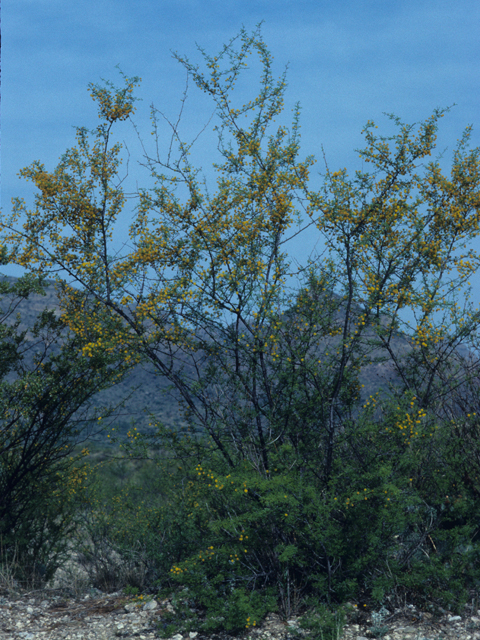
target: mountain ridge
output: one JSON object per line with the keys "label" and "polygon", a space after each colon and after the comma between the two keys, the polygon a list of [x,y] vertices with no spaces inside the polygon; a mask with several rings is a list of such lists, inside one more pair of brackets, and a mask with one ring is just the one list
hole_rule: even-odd
{"label": "mountain ridge", "polygon": [[[134,388],[138,387],[125,405],[125,408],[118,411],[113,422],[118,433],[125,434],[132,425],[132,419],[142,430],[150,431],[149,418],[143,409],[148,408],[161,421],[170,428],[177,428],[187,425],[178,406],[179,393],[176,389],[168,390],[172,383],[164,377],[156,374],[152,364],[148,363],[134,367],[121,383],[98,393],[95,397],[96,406],[109,405],[118,405]],[[381,399],[387,396],[389,381],[398,387],[399,379],[390,360],[384,363],[363,364],[359,378],[360,384],[364,385],[360,397],[361,405],[378,390]],[[59,316],[59,307],[55,289],[55,281],[50,280],[45,282],[45,296],[34,294],[19,303],[16,311],[20,313],[22,318],[19,330],[27,329],[32,326],[36,318],[43,309],[50,308]],[[411,338],[401,332],[397,332],[392,339],[392,349],[397,357],[407,356],[413,348]],[[315,351],[315,357],[320,357],[340,345],[340,337],[322,337]],[[454,352],[456,361],[472,363],[475,356],[463,345],[458,345]],[[344,303],[342,302],[332,316],[336,322],[342,321],[344,317]],[[279,315],[284,318],[295,318],[295,310],[293,306]],[[364,309],[359,305],[352,305],[352,314],[354,318]],[[0,275],[1,279],[12,284],[19,278]],[[373,337],[374,333],[372,328],[368,326],[363,339]],[[333,301],[339,302],[341,296],[330,291]],[[372,353],[372,358],[380,356],[381,350],[377,348]],[[384,316],[380,320],[383,326],[388,322],[388,317]],[[0,308],[3,312],[4,295],[0,300]],[[325,298],[315,300],[316,304],[323,304]],[[353,415],[358,417],[359,409],[355,408]],[[185,360],[187,370],[193,368]],[[106,441],[106,434],[100,438]],[[15,320],[12,316],[9,324]]]}

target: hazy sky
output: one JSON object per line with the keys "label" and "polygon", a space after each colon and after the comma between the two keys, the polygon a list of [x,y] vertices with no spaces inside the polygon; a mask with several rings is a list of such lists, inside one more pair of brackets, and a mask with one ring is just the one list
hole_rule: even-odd
{"label": "hazy sky", "polygon": [[[445,151],[443,166],[447,166],[457,139],[468,124],[474,124],[473,146],[479,145],[480,51],[480,4],[473,0],[404,0],[397,2],[381,0],[240,0],[136,0],[132,2],[124,0],[17,0],[4,3],[2,14],[2,208],[7,214],[14,196],[24,197],[28,204],[33,204],[33,185],[18,178],[19,169],[38,159],[52,171],[64,151],[75,143],[74,126],[95,127],[99,122],[94,102],[88,94],[87,85],[107,78],[119,86],[123,84],[116,65],[128,76],[141,76],[135,121],[146,144],[153,150],[149,116],[151,102],[173,120],[177,117],[186,77],[183,67],[171,56],[174,50],[200,65],[203,59],[195,43],[214,56],[244,26],[249,33],[263,19],[262,35],[275,58],[274,75],[280,75],[288,62],[286,109],[282,124],[289,124],[292,107],[301,101],[302,158],[313,153],[318,159],[318,171],[323,171],[322,144],[330,169],[346,168],[351,174],[362,166],[355,149],[363,146],[362,127],[371,118],[386,134],[394,131],[383,113],[394,113],[407,123],[419,122],[430,116],[434,108],[457,104],[441,123],[437,150]],[[191,83],[180,131],[185,141],[192,141],[208,121],[214,105]],[[147,174],[136,162],[141,159],[141,148],[129,121],[116,128],[118,139],[126,144],[131,154],[126,192],[148,183]],[[321,253],[325,244],[314,227],[284,247],[303,266],[314,248]],[[213,120],[193,150],[192,161],[202,166],[208,179],[211,163],[220,160],[211,133]],[[254,72],[250,81],[239,87],[238,106],[257,95],[259,86]],[[132,205],[128,203],[116,240],[126,239]],[[480,302],[480,280],[477,274],[470,300],[477,308]],[[2,273],[21,276],[22,269],[4,266]],[[469,246],[480,252],[478,237]],[[407,311],[401,317],[411,321],[414,316]],[[312,186],[321,185],[314,171]],[[165,128],[165,150],[170,142]]]}

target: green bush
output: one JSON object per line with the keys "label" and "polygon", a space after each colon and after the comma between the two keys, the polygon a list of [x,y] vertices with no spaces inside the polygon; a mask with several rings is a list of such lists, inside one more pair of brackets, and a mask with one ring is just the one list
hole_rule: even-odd
{"label": "green bush", "polygon": [[340,608],[335,611],[324,605],[320,604],[312,609],[304,616],[300,622],[300,627],[307,632],[307,638],[313,640],[338,640],[342,635],[343,628],[346,621],[346,614],[344,609]]}
{"label": "green bush", "polygon": [[[63,315],[77,338],[78,367],[110,374],[107,364],[149,362],[177,394],[192,435],[158,429],[163,452],[156,474],[139,476],[110,494],[93,483],[83,525],[90,540],[83,553],[99,586],[170,589],[180,598],[175,623],[186,625],[193,605],[206,628],[242,629],[277,607],[283,618],[310,611],[312,601],[330,607],[361,596],[379,603],[394,594],[436,599],[458,609],[478,579],[479,465],[479,421],[473,412],[447,423],[461,383],[448,360],[456,344],[478,331],[479,317],[469,305],[458,311],[457,294],[477,266],[454,253],[476,232],[480,179],[480,150],[468,148],[472,129],[468,126],[455,149],[449,174],[444,175],[433,153],[440,119],[448,110],[436,109],[425,122],[412,126],[389,114],[395,135],[377,135],[373,120],[364,125],[365,148],[358,151],[365,167],[353,173],[326,170],[320,190],[309,187],[314,157],[300,160],[299,105],[289,126],[274,124],[284,108],[285,74],[273,77],[272,57],[258,28],[250,35],[244,29],[213,57],[202,51],[205,68],[175,55],[199,89],[216,101],[219,161],[216,192],[205,190],[182,142],[176,156],[146,162],[154,184],[139,190],[127,248],[113,259],[110,249],[115,221],[126,200],[118,175],[120,144],[110,146],[111,126],[133,115],[137,78],[125,78],[125,87],[89,85],[102,122],[93,132],[77,127],[77,144],[68,150],[51,173],[38,160],[19,172],[39,189],[33,211],[19,198],[0,229],[7,254],[20,266],[34,266],[42,274],[67,272],[79,291],[64,282],[60,293]],[[341,260],[323,257],[292,273],[282,247],[295,217],[300,224],[303,210]],[[398,394],[382,404],[380,418],[372,418],[378,401],[372,397],[358,417],[361,369],[374,361],[387,363],[399,376]],[[241,106],[231,95],[249,53],[256,53],[262,70],[258,94]],[[407,356],[399,330],[401,308],[421,313]],[[303,286],[292,297],[284,287],[287,279],[302,272]],[[11,361],[12,345],[0,352],[0,366]],[[142,439],[132,432],[133,443],[143,455]],[[64,397],[67,367],[57,386]],[[460,276],[445,283],[444,276],[454,268]],[[431,322],[439,311],[445,311],[442,324]],[[151,109],[157,143],[157,110]],[[20,218],[28,220],[28,234],[20,226]]]}
{"label": "green bush", "polygon": [[248,591],[242,587],[235,588],[224,594],[223,598],[219,599],[215,588],[205,584],[204,589],[198,591],[185,587],[179,594],[175,594],[172,600],[174,611],[163,615],[159,631],[161,637],[169,637],[174,633],[186,633],[190,631],[200,631],[206,633],[221,631],[232,633],[238,633],[256,627],[269,611],[276,611],[275,596],[266,592]]}
{"label": "green bush", "polygon": [[[364,597],[381,604],[387,596],[401,592],[422,602],[433,600],[446,607],[460,610],[479,577],[478,563],[479,545],[472,541],[478,510],[474,492],[458,481],[458,467],[447,458],[455,435],[444,426],[434,429],[429,418],[416,423],[415,431],[406,437],[404,425],[411,423],[419,411],[409,395],[386,404],[382,423],[373,424],[367,411],[351,430],[347,425],[338,444],[338,452],[330,485],[324,486],[313,469],[301,464],[293,445],[285,444],[271,451],[271,469],[262,473],[247,459],[232,468],[213,447],[198,448],[192,441],[190,453],[181,463],[170,460],[158,464],[155,475],[150,467],[148,483],[135,480],[139,485],[110,498],[111,504],[98,505],[94,517],[103,519],[102,535],[115,541],[117,551],[127,557],[135,543],[142,546],[151,574],[157,577],[154,587],[185,596],[198,614],[176,614],[169,623],[168,632],[175,623],[210,630],[221,628],[238,631],[254,619],[256,625],[267,612],[278,610],[284,619],[310,611],[309,602],[313,600],[331,606]],[[190,445],[182,444],[185,455]]]}
{"label": "green bush", "polygon": [[[20,313],[13,322],[11,316],[17,305],[33,293],[44,294],[42,279],[29,274],[10,285],[4,281],[0,282],[0,534],[2,568],[22,587],[40,587],[53,577],[56,570],[68,556],[69,538],[80,523],[86,471],[84,465],[79,464],[86,454],[81,448],[73,455],[74,444],[82,444],[94,428],[99,413],[91,407],[91,399],[97,392],[118,382],[127,369],[116,354],[102,353],[92,359],[82,354],[83,340],[70,333],[64,320],[45,309],[27,329],[19,331],[21,320]],[[105,409],[102,416],[108,416],[113,409]],[[0,264],[6,261],[3,251],[0,256]]]}
{"label": "green bush", "polygon": [[24,588],[40,588],[49,581],[68,556],[69,539],[77,529],[81,520],[80,514],[85,473],[84,466],[67,468],[51,465],[49,471],[49,477],[43,478],[30,474],[33,485],[30,492],[17,500],[18,508],[8,517],[4,517],[1,524],[1,553],[0,560],[3,576],[7,573],[13,578],[9,585]]}

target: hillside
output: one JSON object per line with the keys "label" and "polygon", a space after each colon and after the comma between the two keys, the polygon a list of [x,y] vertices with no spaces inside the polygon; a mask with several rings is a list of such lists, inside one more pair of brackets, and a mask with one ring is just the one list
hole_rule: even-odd
{"label": "hillside", "polygon": [[[122,383],[98,393],[95,397],[95,406],[116,405],[125,400],[125,406],[117,411],[111,426],[115,426],[121,433],[125,433],[133,423],[143,430],[148,430],[149,419],[144,410],[146,409],[170,427],[178,427],[184,422],[178,407],[178,390],[169,391],[170,381],[157,374],[151,363],[135,367]],[[360,383],[364,385],[361,394],[362,402],[379,390],[381,398],[386,396],[389,382],[397,386],[400,381],[391,360],[364,365],[360,377]],[[54,283],[50,281],[45,289],[46,295],[42,296],[35,294],[18,304],[15,313],[20,313],[21,319],[20,330],[32,327],[41,310],[48,308],[58,312],[58,301],[55,290]],[[392,349],[397,359],[401,359],[408,356],[412,349],[411,340],[404,334],[398,333],[392,337]],[[338,347],[341,339],[337,336],[333,338],[323,338],[315,352],[318,357]],[[455,360],[468,362],[470,367],[479,368],[475,358],[464,345],[459,345],[455,351]],[[197,378],[194,369],[184,356],[179,358],[178,364],[190,376]],[[342,321],[344,316],[343,305],[334,315],[336,323]],[[381,350],[377,348],[371,354],[372,360],[381,355]],[[4,312],[8,306],[8,299],[3,299],[0,306]],[[375,335],[371,328],[365,334],[365,341]],[[14,282],[16,278],[3,276],[8,282]],[[5,322],[10,323],[14,321],[14,313]],[[358,305],[355,309],[355,314],[362,310]],[[386,325],[387,319],[382,317],[382,325]],[[355,418],[358,414],[358,408],[352,413]],[[197,354],[196,359],[201,360],[203,354]],[[316,299],[316,304],[321,305],[323,301]],[[331,294],[335,299],[339,300],[339,295]],[[286,312],[292,318],[292,311]],[[100,440],[107,438],[104,433]],[[446,390],[442,384],[442,394]],[[447,403],[446,397],[443,402]]]}

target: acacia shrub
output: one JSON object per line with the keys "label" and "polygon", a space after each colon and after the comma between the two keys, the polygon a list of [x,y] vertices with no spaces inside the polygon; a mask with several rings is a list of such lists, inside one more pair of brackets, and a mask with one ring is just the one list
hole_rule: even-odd
{"label": "acacia shrub", "polygon": [[43,293],[42,280],[28,274],[11,285],[5,282],[0,283],[2,305],[9,304],[1,311],[0,332],[0,536],[2,547],[2,562],[10,568],[12,577],[22,586],[40,586],[49,581],[68,556],[69,539],[80,521],[87,472],[82,460],[87,453],[86,447],[74,454],[74,445],[82,445],[95,430],[99,415],[108,418],[114,408],[92,409],[91,399],[98,391],[119,381],[127,368],[118,358],[118,354],[99,353],[91,357],[82,354],[83,341],[80,336],[70,336],[64,323],[52,311],[44,310],[32,327],[19,333],[20,313],[13,322],[9,320],[19,300],[27,298],[32,292]]}
{"label": "acacia shrub", "polygon": [[[75,537],[74,548],[92,585],[102,590],[115,590],[130,587],[153,593],[170,581],[170,570],[172,562],[192,552],[200,542],[191,532],[183,528],[184,516],[178,509],[171,509],[171,496],[177,493],[176,479],[178,464],[161,457],[163,453],[146,448],[138,449],[136,430],[132,427],[129,434],[136,443],[135,450],[126,443],[118,445],[121,441],[114,428],[108,446],[99,447],[87,459],[86,496],[83,507],[82,526]],[[179,528],[179,536],[170,536],[169,531]],[[162,458],[156,463],[151,459],[155,456]]]}
{"label": "acacia shrub", "polygon": [[[259,611],[278,610],[285,619],[302,612],[315,600],[334,606],[363,597],[381,603],[385,597],[403,593],[424,603],[429,600],[460,610],[479,578],[478,563],[479,546],[470,540],[474,522],[479,520],[478,505],[473,491],[461,486],[462,499],[445,504],[445,498],[458,483],[456,462],[446,456],[450,430],[427,419],[413,433],[404,429],[420,411],[408,393],[400,404],[397,399],[385,404],[382,423],[372,423],[373,402],[359,423],[343,431],[330,485],[326,488],[300,461],[292,445],[285,443],[272,452],[270,471],[262,473],[247,459],[232,469],[221,455],[205,445],[200,449],[183,441],[177,463],[159,467],[157,479],[166,499],[156,511],[121,497],[114,498],[115,510],[107,517],[118,529],[113,537],[118,543],[128,529],[122,552],[127,554],[127,540],[149,541],[149,562],[156,568],[157,588],[181,594],[203,613],[202,621],[191,617],[189,629],[200,623],[210,630],[222,628],[225,621],[219,612],[233,610],[238,630],[254,619],[258,623]],[[449,522],[465,517],[463,525],[446,528]],[[143,439],[136,437],[131,454]],[[255,594],[255,604],[249,603],[248,594]]]}
{"label": "acacia shrub", "polygon": [[[406,550],[396,564],[418,584],[414,562],[428,563],[427,541],[445,518],[441,509],[444,489],[453,494],[452,456],[441,457],[441,438],[434,436],[437,479],[429,463],[421,467],[432,447],[427,441],[396,442],[414,425],[405,417],[397,424],[392,406],[376,456],[372,456],[373,441],[383,422],[363,423],[365,433],[347,420],[359,390],[358,370],[376,348],[399,371],[403,385],[394,401],[404,414],[403,391],[417,394],[420,408],[431,419],[438,408],[438,387],[433,381],[448,353],[439,349],[442,339],[450,346],[476,330],[480,316],[469,307],[460,312],[442,291],[457,292],[476,269],[474,253],[455,257],[454,251],[479,232],[480,149],[468,150],[471,128],[467,128],[454,151],[451,176],[444,175],[433,153],[439,120],[448,110],[437,110],[425,122],[411,126],[390,115],[397,133],[389,137],[377,135],[372,120],[365,125],[366,148],[358,152],[370,171],[327,171],[319,191],[310,189],[311,156],[299,162],[299,106],[295,107],[292,125],[267,131],[283,110],[286,75],[273,79],[272,58],[257,28],[251,36],[242,30],[237,51],[234,38],[214,58],[204,53],[206,70],[176,55],[198,88],[210,95],[217,106],[220,160],[215,194],[203,188],[188,157],[191,146],[179,140],[177,124],[172,123],[172,140],[178,141],[178,157],[162,161],[158,152],[145,159],[155,186],[139,190],[127,253],[109,259],[115,221],[127,199],[121,187],[119,144],[109,147],[112,128],[133,114],[135,78],[127,79],[124,89],[90,87],[102,121],[91,147],[87,129],[77,128],[77,146],[69,149],[52,173],[37,161],[20,173],[39,188],[34,211],[17,198],[12,213],[1,225],[3,239],[17,265],[32,266],[40,273],[66,272],[95,298],[109,329],[89,342],[86,351],[96,352],[121,341],[130,359],[140,354],[174,385],[191,415],[190,425],[207,436],[193,445],[176,477],[180,488],[162,517],[180,524],[172,534],[167,527],[162,547],[175,549],[177,582],[191,579],[200,599],[208,560],[197,555],[212,546],[235,589],[262,582],[261,589],[275,588],[286,612],[290,593],[303,590],[329,600],[370,588],[379,598],[386,589],[375,584],[395,535]],[[347,314],[339,324],[323,307],[299,325],[279,322],[280,309],[288,300],[283,287],[290,272],[286,254],[279,250],[294,219],[303,209],[339,259],[309,261],[319,291],[340,284]],[[399,310],[408,307],[420,315],[413,336],[419,351],[417,366],[410,368],[395,355],[391,338],[400,326]],[[262,69],[259,94],[238,108],[230,94],[251,52],[257,52]],[[231,520],[260,521],[268,539],[263,547],[252,525],[253,555],[236,561],[226,547],[235,543]],[[93,319],[82,311],[82,297],[65,284],[62,299],[65,320],[79,336],[89,332]],[[341,340],[319,360],[308,352],[324,338],[331,346],[334,335]],[[288,459],[276,486],[271,463],[281,454]],[[201,472],[205,470],[222,484],[229,474],[232,484],[219,491]],[[444,325],[433,326],[432,315],[443,308],[450,317]],[[197,492],[203,506],[195,527],[190,525]],[[444,283],[444,276],[456,267],[459,277]],[[468,505],[473,488],[459,486]],[[151,109],[157,143],[158,111]],[[357,302],[363,305],[358,318],[351,312]],[[208,452],[211,443],[223,462]],[[201,363],[211,358],[203,378]],[[182,563],[197,562],[185,572]],[[291,531],[292,518],[299,533]]]}

